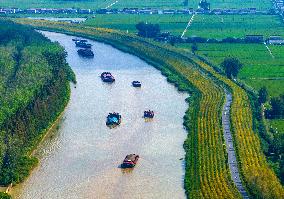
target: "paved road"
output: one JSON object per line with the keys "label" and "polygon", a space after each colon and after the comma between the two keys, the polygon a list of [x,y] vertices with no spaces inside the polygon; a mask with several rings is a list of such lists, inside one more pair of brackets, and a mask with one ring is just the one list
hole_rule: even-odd
{"label": "paved road", "polygon": [[118,3],[118,0],[116,0],[116,1],[112,3],[105,7],[105,9],[107,9]]}
{"label": "paved road", "polygon": [[273,54],[272,53],[272,52],[268,46],[266,42],[264,42],[264,44],[272,58],[274,59],[275,58]]}
{"label": "paved road", "polygon": [[244,199],[248,199],[249,197],[246,191],[243,186],[241,181],[238,167],[236,157],[231,130],[230,129],[230,111],[232,100],[232,95],[227,90],[223,90],[225,91],[226,99],[225,104],[222,111],[222,119],[223,131],[226,144],[226,147],[228,155],[228,161],[231,174],[233,180],[237,188],[241,194]]}
{"label": "paved road", "polygon": [[193,14],[188,23],[181,36],[181,38],[183,38],[188,29],[191,25],[193,21],[196,14]]}

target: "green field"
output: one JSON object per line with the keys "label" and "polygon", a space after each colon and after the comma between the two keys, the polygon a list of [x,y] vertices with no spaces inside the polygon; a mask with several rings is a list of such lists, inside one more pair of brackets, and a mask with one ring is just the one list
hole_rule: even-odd
{"label": "green field", "polygon": [[[32,23],[36,26],[43,26],[43,28],[51,28],[51,30],[63,31],[73,34],[103,41],[127,52],[132,53],[147,61],[162,70],[162,73],[168,76],[168,80],[175,83],[181,89],[185,90],[194,88],[194,92],[191,90],[193,100],[199,98],[198,103],[192,105],[184,118],[184,124],[189,131],[187,139],[184,146],[186,151],[186,166],[185,183],[186,193],[189,198],[238,198],[239,196],[235,188],[230,182],[230,174],[228,170],[223,141],[222,140],[223,136],[220,121],[220,109],[223,105],[223,88],[217,85],[217,82],[222,82],[232,89],[233,98],[231,115],[232,127],[234,130],[234,138],[237,148],[237,155],[242,176],[246,180],[246,185],[251,193],[253,198],[281,198],[282,192],[282,187],[269,167],[262,153],[257,135],[253,130],[252,112],[248,105],[249,100],[246,92],[231,81],[225,77],[217,73],[209,66],[193,56],[180,54],[178,50],[154,43],[150,40],[145,40],[131,34],[127,34],[101,29],[95,29],[78,25],[69,25],[49,22],[21,20],[24,23]],[[207,71],[211,73],[210,75],[202,71]],[[179,75],[181,75],[184,79],[179,79]]]}
{"label": "green field", "polygon": [[147,15],[119,14],[113,14],[109,15],[105,14],[107,15],[96,15],[96,17],[95,18],[91,18],[86,21],[85,24],[86,25],[94,27],[101,27],[115,29],[132,32],[132,33],[137,32],[135,26],[136,24],[140,22],[155,23],[159,24],[162,32],[164,31],[168,31],[175,35],[181,35],[191,17],[191,15]]}
{"label": "green field", "polygon": [[[117,0],[80,0],[82,1],[70,0],[34,0],[0,0],[0,7],[8,7],[31,8],[37,8],[41,7],[48,8],[70,8],[74,7],[79,8],[86,8],[93,9],[104,8],[111,4],[115,2]],[[115,8],[136,7],[141,8],[147,7],[158,8],[183,8],[183,0],[174,0],[176,1],[168,0],[146,0],[142,1],[138,0],[118,0],[118,2],[112,7]]]}
{"label": "green field", "polygon": [[[99,8],[103,8],[107,6],[116,1],[117,0],[80,0],[82,1],[76,0],[30,0],[0,0],[0,7],[10,7],[29,8],[34,7],[57,8],[69,8],[74,7],[95,9]],[[111,7],[116,8],[135,7],[142,8],[146,7],[157,8],[184,8],[184,0],[142,0],[144,1],[138,0],[118,0],[118,2]],[[210,1],[212,9],[219,8],[256,8],[259,10],[267,10],[273,6],[269,0],[249,0],[245,1],[241,0],[212,0]],[[199,0],[188,1],[188,7],[192,8],[197,9]]]}
{"label": "green field", "polygon": [[[240,71],[239,78],[247,84],[253,88],[257,90],[263,86],[267,86],[270,96],[277,96],[284,93],[284,46],[269,46],[274,56],[274,58],[270,55],[266,48],[263,44],[235,44],[223,43],[221,44],[198,44],[198,49],[197,53],[202,56],[205,57],[215,65],[219,65],[223,61],[225,57],[230,56],[238,57],[244,65],[243,69]],[[192,44],[184,44],[179,47],[189,50]]]}
{"label": "green field", "polygon": [[276,130],[281,133],[284,133],[284,119],[276,119],[272,120],[268,120],[270,121],[270,125]]}
{"label": "green field", "polygon": [[[270,1],[268,0],[245,0],[247,1],[241,0],[212,0],[208,1],[211,3],[211,9],[222,8],[256,8],[259,10],[266,10],[272,7],[272,5]],[[195,8],[197,8],[198,4],[201,1],[197,0],[193,0],[195,1],[189,1],[189,6]]]}
{"label": "green field", "polygon": [[[208,2],[212,3],[211,4],[211,9],[222,8],[256,8],[259,10],[267,10],[272,7],[272,5],[271,1],[267,0],[245,0],[247,1],[241,0],[209,0]],[[189,1],[189,7],[197,8],[200,1],[201,0],[196,0],[192,1]]]}
{"label": "green field", "polygon": [[[113,7],[114,8],[122,8],[129,7],[146,8],[144,7],[151,8],[183,8],[184,6],[183,2],[185,1],[183,0],[145,0],[122,0],[118,0],[118,4],[117,2]],[[115,2],[115,0],[112,1]]]}
{"label": "green field", "polygon": [[84,8],[88,8],[92,9],[93,8],[98,8],[107,6],[108,4],[112,2],[112,0],[96,0],[76,1],[72,1],[52,0],[5,0],[0,0],[0,7],[15,7],[24,9],[27,8],[68,8],[77,7]]}
{"label": "green field", "polygon": [[192,36],[199,36],[207,38],[213,38],[220,39],[228,37],[235,37],[242,38],[246,35],[253,34],[258,34],[263,35],[267,37],[273,35],[279,35],[284,36],[284,28],[283,23],[280,19],[278,15],[242,15],[244,16],[238,15],[196,15],[192,24],[188,30],[186,35],[187,37]]}

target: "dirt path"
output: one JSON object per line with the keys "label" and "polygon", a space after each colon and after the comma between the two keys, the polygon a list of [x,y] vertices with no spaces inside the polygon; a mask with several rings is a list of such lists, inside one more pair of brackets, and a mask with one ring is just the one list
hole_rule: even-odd
{"label": "dirt path", "polygon": [[244,199],[248,199],[249,198],[247,193],[242,184],[237,163],[235,149],[233,143],[232,135],[230,125],[230,111],[232,100],[232,95],[226,89],[225,91],[224,89],[226,98],[225,99],[225,104],[222,111],[222,119],[223,131],[226,144],[226,146],[228,157],[228,162],[232,179],[234,182],[237,188],[241,194]]}

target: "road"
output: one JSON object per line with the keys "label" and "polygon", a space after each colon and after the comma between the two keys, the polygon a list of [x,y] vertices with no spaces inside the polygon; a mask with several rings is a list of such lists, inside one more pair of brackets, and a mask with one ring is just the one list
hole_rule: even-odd
{"label": "road", "polygon": [[181,38],[183,38],[188,29],[191,25],[193,21],[196,14],[193,14],[188,23],[181,36]]}
{"label": "road", "polygon": [[111,7],[117,3],[118,3],[118,0],[116,0],[116,1],[112,3],[105,7],[105,9],[107,9]]}
{"label": "road", "polygon": [[222,120],[223,132],[226,144],[226,148],[228,156],[228,162],[231,175],[233,181],[244,199],[248,199],[249,198],[240,178],[239,170],[238,168],[236,156],[231,130],[230,121],[230,111],[232,100],[232,95],[226,90],[224,90],[225,92],[226,99],[225,104],[222,111]]}
{"label": "road", "polygon": [[271,51],[266,42],[264,42],[264,44],[272,58],[274,59],[275,58]]}

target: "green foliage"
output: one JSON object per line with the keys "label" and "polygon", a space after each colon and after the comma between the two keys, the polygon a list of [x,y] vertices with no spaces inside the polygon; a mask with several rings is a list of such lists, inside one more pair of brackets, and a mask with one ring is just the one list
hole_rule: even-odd
{"label": "green foliage", "polygon": [[[236,57],[243,63],[244,67],[240,71],[238,78],[251,87],[257,91],[262,87],[266,87],[270,96],[275,97],[280,95],[284,93],[284,79],[283,81],[284,73],[284,46],[268,46],[271,50],[274,57],[271,56],[263,44],[240,44],[216,43],[206,44],[198,43],[198,49],[195,53],[205,58],[215,65],[220,65],[225,58],[229,56]],[[180,44],[179,47],[190,52],[191,44]]]}
{"label": "green foliage", "polygon": [[282,118],[283,120],[284,116],[284,95],[280,95],[282,96],[272,98],[270,103],[271,105],[271,110],[268,110],[267,113],[267,117],[270,118]]}
{"label": "green foliage", "polygon": [[191,16],[192,15],[178,15],[174,14],[164,15],[151,15],[131,14],[105,14],[101,15],[97,15],[93,18],[88,18],[84,24],[93,27],[97,27],[114,29],[123,31],[127,31],[130,33],[136,33],[137,31],[135,25],[142,21],[149,23],[155,24],[159,24],[161,32],[169,32],[174,35],[180,36],[185,28]]}
{"label": "green foliage", "polygon": [[[10,7],[29,8],[33,7],[56,8],[65,8],[76,7],[81,8],[96,9],[103,8],[109,5],[115,1],[109,0],[39,0],[14,0],[12,1],[1,1],[1,6],[3,7],[7,6]],[[118,3],[112,6],[114,8],[139,7],[142,8],[148,7],[159,8],[183,8],[183,0],[174,0],[176,1],[168,0],[142,0],[144,1],[138,0],[125,0],[123,1]]]}
{"label": "green foliage", "polygon": [[41,34],[26,26],[15,24],[9,21],[0,20],[0,37],[1,41],[0,46],[0,59],[1,68],[0,73],[0,90],[1,90],[0,103],[0,184],[19,183],[28,175],[30,171],[37,163],[37,159],[27,156],[29,153],[42,137],[45,130],[64,108],[69,98],[69,80],[76,82],[74,74],[66,62],[65,58],[66,54],[63,49],[57,44],[52,43]]}
{"label": "green foliage", "polygon": [[267,102],[267,101],[269,97],[268,92],[266,88],[267,87],[262,87],[259,91],[259,101],[260,103],[264,103]]}
{"label": "green foliage", "polygon": [[1,192],[0,193],[0,199],[11,199],[11,196],[5,193]]}
{"label": "green foliage", "polygon": [[223,68],[228,78],[238,77],[237,76],[239,71],[242,67],[243,66],[242,64],[237,58],[233,57],[227,57],[227,59],[226,57],[222,63],[221,62],[221,67]]}
{"label": "green foliage", "polygon": [[11,183],[15,184],[21,182],[29,175],[30,171],[38,162],[38,160],[34,157],[30,157],[25,156],[21,157],[13,159],[13,162],[9,162],[11,163],[5,167],[2,167],[2,171],[0,175],[0,180],[1,184],[7,184]]}
{"label": "green foliage", "polygon": [[195,54],[195,53],[198,49],[197,43],[193,43],[191,47],[191,51]]}
{"label": "green foliage", "polygon": [[136,28],[138,31],[138,35],[143,37],[150,38],[155,38],[160,32],[160,28],[158,24],[153,24],[149,23],[139,22],[140,23],[136,24]]}
{"label": "green foliage", "polygon": [[[255,198],[280,198],[283,194],[283,189],[273,172],[269,168],[260,148],[258,136],[254,132],[252,128],[252,114],[249,106],[248,97],[244,90],[231,81],[217,73],[209,66],[205,63],[187,54],[163,44],[158,44],[142,38],[131,35],[126,35],[116,31],[100,29],[95,29],[76,25],[72,26],[64,26],[50,22],[41,23],[25,20],[21,20],[22,23],[30,23],[41,28],[50,29],[56,31],[90,38],[105,42],[119,49],[136,55],[161,70],[165,74],[176,73],[181,77],[191,82],[197,90],[194,96],[200,91],[199,102],[192,106],[193,111],[197,116],[195,118],[188,115],[184,118],[188,121],[193,118],[192,124],[195,125],[189,133],[189,141],[185,143],[186,153],[186,170],[185,183],[187,196],[194,198],[236,198],[240,196],[230,179],[230,174],[227,167],[222,138],[220,119],[219,111],[223,104],[222,95],[223,89],[217,86],[212,78],[221,83],[227,84],[233,94],[233,98],[231,115],[232,119],[232,126],[237,147],[236,151],[239,159],[239,166],[247,186]],[[214,147],[209,146],[214,142]],[[187,128],[192,126],[186,125]],[[173,77],[168,78],[173,80]]]}

